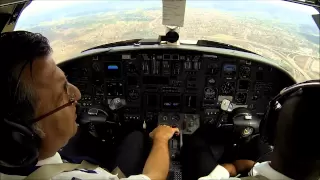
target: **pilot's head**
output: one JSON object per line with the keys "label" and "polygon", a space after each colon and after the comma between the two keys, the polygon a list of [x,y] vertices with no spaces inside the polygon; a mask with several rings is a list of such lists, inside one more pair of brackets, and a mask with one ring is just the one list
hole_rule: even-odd
{"label": "pilot's head", "polygon": [[319,88],[315,89],[304,89],[303,93],[299,95],[294,95],[285,102],[279,115],[279,119],[277,125],[277,136],[275,142],[275,149],[271,164],[276,169],[286,175],[294,179],[318,179],[320,175],[320,123],[319,119],[320,111],[319,107],[320,93]]}
{"label": "pilot's head", "polygon": [[2,99],[1,103],[3,104],[1,114],[10,121],[14,121],[20,124],[27,124],[31,122],[31,128],[41,139],[39,154],[39,159],[50,157],[63,146],[67,143],[70,138],[77,132],[76,117],[76,104],[81,95],[78,89],[73,85],[68,82],[64,73],[55,63],[51,55],[52,51],[47,38],[39,34],[23,31],[1,33],[0,42],[1,70],[4,81],[0,82],[3,90]]}

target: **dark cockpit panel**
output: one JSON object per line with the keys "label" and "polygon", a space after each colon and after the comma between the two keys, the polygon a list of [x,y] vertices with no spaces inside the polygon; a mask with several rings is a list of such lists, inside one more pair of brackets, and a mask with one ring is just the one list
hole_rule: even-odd
{"label": "dark cockpit panel", "polygon": [[164,123],[180,127],[184,133],[192,132],[195,123],[206,124],[211,124],[215,122],[220,103],[224,99],[229,99],[238,107],[246,107],[258,116],[263,116],[269,100],[285,87],[294,83],[289,75],[276,67],[254,60],[240,58],[233,56],[221,55],[198,51],[175,49],[163,49],[129,50],[104,53],[86,56],[76,60],[66,62],[60,65],[63,70],[68,76],[68,80],[79,88],[82,94],[81,105],[87,108],[97,106],[106,107],[113,99],[118,98],[125,100],[126,104],[123,114],[123,121],[129,123],[142,124],[144,120],[148,124]]}

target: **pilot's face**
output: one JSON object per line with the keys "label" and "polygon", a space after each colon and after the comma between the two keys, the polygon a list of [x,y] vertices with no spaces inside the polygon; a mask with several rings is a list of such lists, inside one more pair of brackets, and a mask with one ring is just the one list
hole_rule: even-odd
{"label": "pilot's face", "polygon": [[[74,97],[76,101],[80,99],[81,95],[79,89],[73,85],[68,82],[64,73],[59,67],[57,67],[51,56],[48,56],[43,59],[35,60],[33,64],[32,71],[32,79],[30,82],[32,86],[36,90],[38,97],[38,105],[35,109],[36,111],[35,118],[47,113],[69,102],[71,97]],[[44,137],[42,137],[42,148],[48,149],[53,148],[60,148],[66,144],[71,137],[75,134],[77,130],[76,119],[76,111],[75,102],[73,104],[62,109],[50,115],[43,119],[38,122],[42,131],[44,132]],[[31,76],[27,74],[27,77],[31,78]]]}

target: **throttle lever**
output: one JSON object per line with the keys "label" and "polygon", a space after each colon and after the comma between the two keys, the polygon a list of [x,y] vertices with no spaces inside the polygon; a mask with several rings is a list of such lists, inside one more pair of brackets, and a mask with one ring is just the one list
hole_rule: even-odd
{"label": "throttle lever", "polygon": [[180,133],[176,133],[175,132],[174,137],[176,137],[176,138],[179,142],[179,149],[181,149],[183,145],[183,141],[182,136],[183,138],[182,133],[181,131]]}
{"label": "throttle lever", "polygon": [[180,155],[180,151],[183,145],[182,133],[176,134],[176,132],[170,140],[169,139],[169,144],[170,154],[171,160],[175,160],[179,159]]}

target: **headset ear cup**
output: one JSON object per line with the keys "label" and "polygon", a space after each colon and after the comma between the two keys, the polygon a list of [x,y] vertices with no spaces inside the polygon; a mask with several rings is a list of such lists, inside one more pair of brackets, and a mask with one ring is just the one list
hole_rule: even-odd
{"label": "headset ear cup", "polygon": [[265,114],[263,119],[260,122],[259,128],[260,138],[261,138],[263,142],[268,143],[268,137],[266,133],[267,129],[266,130],[266,126],[265,124],[267,123],[269,115],[270,107],[267,107],[267,110]]}
{"label": "headset ear cup", "polygon": [[27,128],[21,125],[8,120],[5,118],[4,120],[5,124],[6,124],[13,130],[21,132],[21,133],[31,137],[33,137],[33,133]]}
{"label": "headset ear cup", "polygon": [[267,111],[264,118],[261,122],[260,125],[260,135],[263,141],[268,144],[273,146],[276,135],[276,130],[277,126],[276,124],[278,120],[278,115],[279,110],[275,110],[274,108],[270,106]]}
{"label": "headset ear cup", "polygon": [[1,131],[5,131],[1,133],[2,138],[6,142],[6,146],[2,147],[2,151],[5,154],[1,154],[0,165],[6,167],[12,168],[17,167],[23,167],[31,165],[36,165],[39,153],[38,150],[39,145],[39,141],[38,137],[33,134],[28,128],[7,119],[4,119],[1,125]]}

